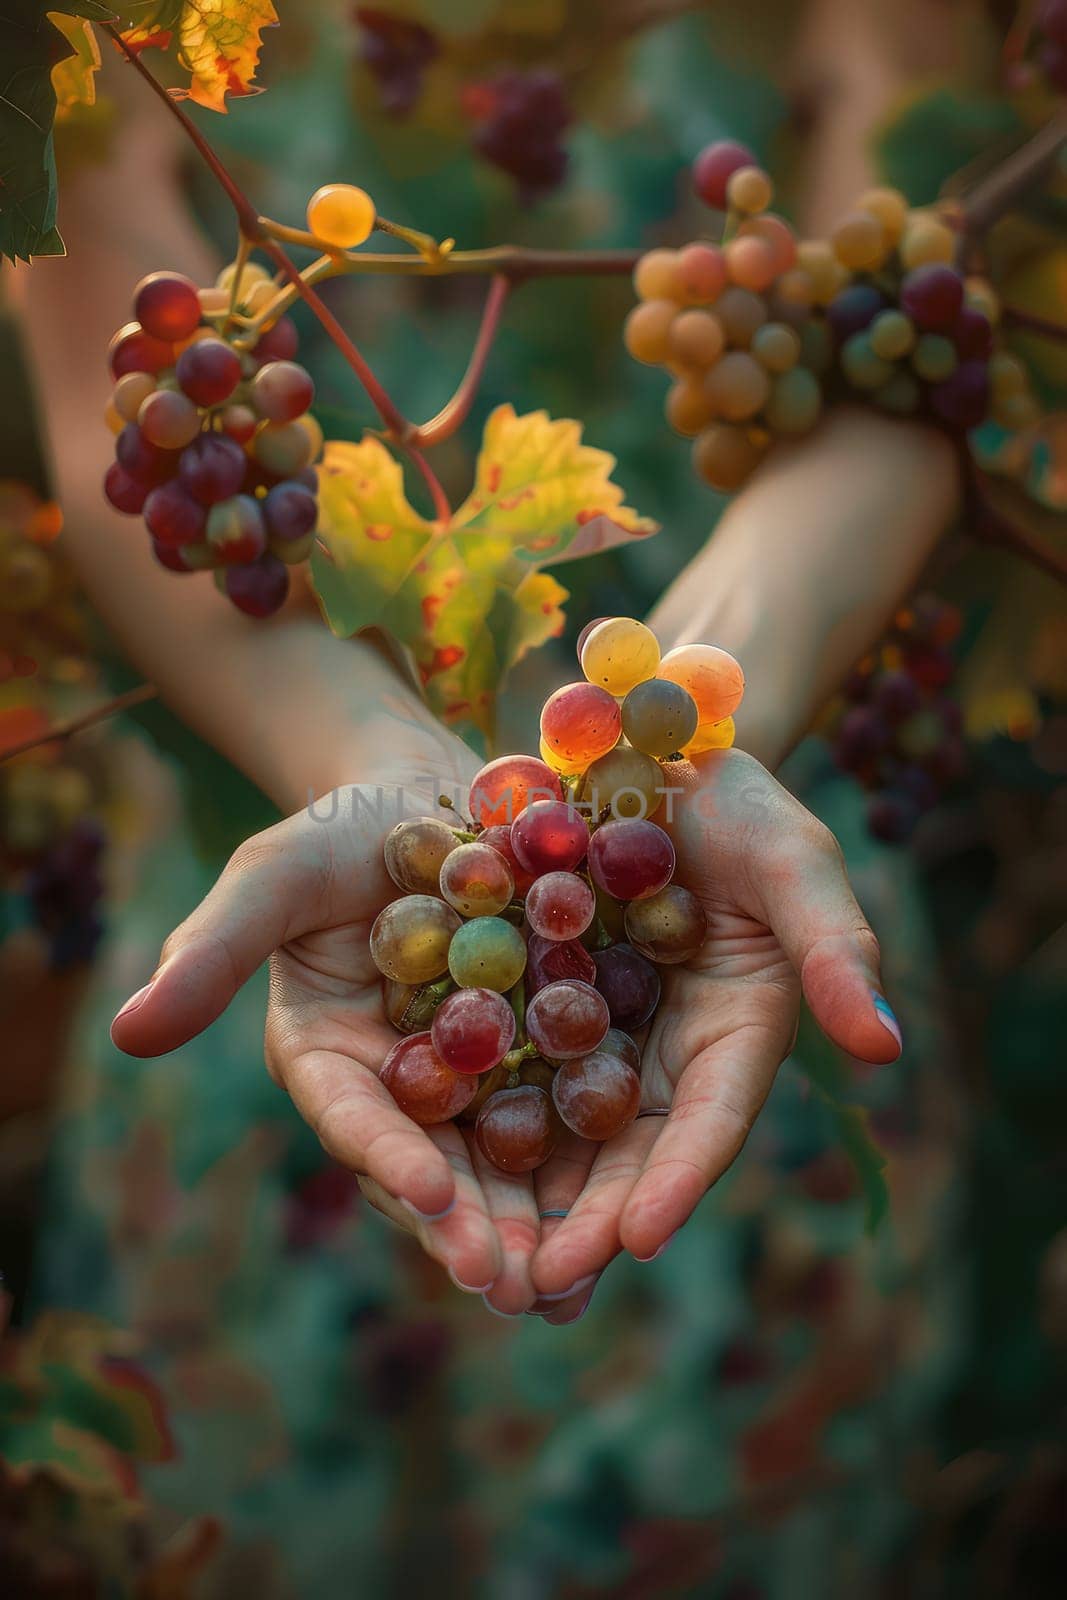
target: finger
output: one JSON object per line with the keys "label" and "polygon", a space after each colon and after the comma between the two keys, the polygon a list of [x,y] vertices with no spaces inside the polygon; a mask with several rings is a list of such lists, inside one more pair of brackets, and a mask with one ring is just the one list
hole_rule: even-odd
{"label": "finger", "polygon": [[[327,849],[326,828],[305,826],[298,815],[247,841],[238,849],[204,900],[165,942],[159,967],[148,985],[125,1003],[112,1024],[112,1038],[118,1047],[135,1056],[155,1056],[178,1047],[203,1030],[221,1014],[239,988],[281,944],[326,923],[316,920],[329,896],[334,854]],[[354,860],[350,870],[375,871],[370,845],[366,846],[367,861]],[[360,849],[354,838],[350,849],[358,858]]]}
{"label": "finger", "polygon": [[620,1249],[619,1225],[626,1201],[660,1129],[657,1118],[641,1118],[601,1146],[582,1191],[567,1216],[537,1250],[532,1265],[532,1277],[540,1297],[571,1297],[606,1267]]}
{"label": "finger", "polygon": [[621,1213],[620,1242],[638,1261],[649,1261],[662,1251],[710,1187],[725,1172],[739,1152],[773,1084],[776,1071],[787,1048],[792,1005],[784,995],[772,1021],[746,1023],[702,1050],[685,1068],[679,1080],[669,1115],[658,1124],[658,1135]]}
{"label": "finger", "polygon": [[600,1280],[601,1274],[595,1274],[579,1291],[550,1307],[548,1311],[542,1314],[543,1321],[552,1326],[566,1326],[577,1322],[584,1316],[590,1305]]}
{"label": "finger", "polygon": [[506,1173],[493,1166],[485,1157],[471,1134],[468,1139],[471,1160],[499,1241],[502,1261],[500,1273],[492,1287],[484,1296],[487,1309],[500,1316],[517,1317],[527,1310],[537,1296],[530,1275],[530,1261],[540,1239],[540,1226],[532,1176],[528,1173]]}
{"label": "finger", "polygon": [[[534,1173],[534,1186],[540,1224],[540,1239],[542,1244],[554,1235],[575,1205],[588,1179],[593,1163],[601,1148],[598,1143],[582,1138],[565,1129],[555,1150],[547,1163]],[[561,1310],[577,1309],[573,1296],[556,1294],[548,1296],[539,1296],[528,1309],[531,1315],[547,1316]],[[589,1285],[584,1283],[580,1286],[583,1292]]]}
{"label": "finger", "polygon": [[351,1170],[368,1176],[396,1199],[409,1202],[424,1221],[444,1217],[456,1200],[455,1172],[447,1157],[418,1125],[405,1116],[374,1073],[366,1066],[339,1052],[318,1048],[295,1056],[285,1065],[282,1076],[296,1108],[313,1129],[329,1156]]}

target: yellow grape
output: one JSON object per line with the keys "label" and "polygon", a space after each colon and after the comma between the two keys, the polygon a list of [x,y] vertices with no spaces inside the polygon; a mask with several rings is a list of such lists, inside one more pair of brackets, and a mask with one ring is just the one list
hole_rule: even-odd
{"label": "yellow grape", "polygon": [[751,355],[741,351],[727,353],[712,370],[707,380],[707,394],[717,414],[729,421],[738,422],[751,418],[760,411],[770,392],[769,381],[763,368]]}
{"label": "yellow grape", "polygon": [[630,355],[644,364],[657,365],[665,361],[669,351],[669,334],[678,309],[673,301],[662,299],[644,301],[633,308],[628,315],[623,329],[623,342]]}
{"label": "yellow grape", "polygon": [[799,244],[797,250],[797,264],[811,279],[814,303],[825,305],[836,295],[842,285],[844,271],[827,240],[806,240]]}
{"label": "yellow grape", "polygon": [[541,738],[539,742],[539,748],[540,758],[555,772],[560,775],[569,775],[575,770],[573,762],[566,761],[562,758]]}
{"label": "yellow grape", "polygon": [[714,406],[704,384],[686,377],[674,384],[668,392],[664,406],[665,417],[670,427],[682,436],[693,437],[712,421],[715,414]]}
{"label": "yellow grape", "polygon": [[714,645],[696,643],[679,646],[663,655],[657,676],[677,684],[688,692],[696,703],[699,717],[697,738],[701,727],[731,717],[743,698],[745,683],[743,671],[738,661],[726,651]]}
{"label": "yellow grape", "polygon": [[646,625],[633,618],[616,617],[607,619],[592,628],[585,640],[581,654],[581,666],[586,679],[616,697],[623,697],[637,684],[655,676],[660,660],[660,647],[655,635]]}
{"label": "yellow grape", "polygon": [[815,300],[815,284],[809,273],[803,267],[797,267],[783,274],[776,284],[776,297],[784,305],[805,310],[811,307]]}
{"label": "yellow grape", "polygon": [[965,279],[965,294],[967,303],[986,317],[993,327],[1000,321],[1001,308],[998,295],[988,280],[980,276],[970,276]]}
{"label": "yellow grape", "polygon": [[315,191],[308,203],[306,215],[309,230],[325,244],[341,249],[353,248],[363,243],[374,229],[377,211],[371,198],[362,188],[347,184],[327,184]]}
{"label": "yellow grape", "polygon": [[773,373],[784,373],[796,365],[801,353],[801,339],[796,330],[784,323],[769,322],[756,331],[751,342],[751,352],[765,369]]}
{"label": "yellow grape", "polygon": [[725,346],[725,337],[721,323],[713,313],[701,310],[687,310],[679,313],[671,325],[669,336],[669,352],[672,358],[686,366],[709,367],[719,358]]}
{"label": "yellow grape", "polygon": [[[242,267],[238,294],[238,298],[249,293],[255,284],[270,279],[270,272],[258,263],[248,260]],[[216,278],[216,288],[230,292],[238,268],[238,262],[231,262],[222,268]],[[223,310],[228,308],[228,302]]]}
{"label": "yellow grape", "polygon": [[683,748],[682,755],[688,759],[695,755],[714,749],[731,748],[735,741],[735,725],[732,717],[726,717],[719,721],[700,724],[688,745]]}
{"label": "yellow grape", "polygon": [[929,213],[911,212],[898,248],[903,266],[909,270],[929,263],[952,263],[955,249],[955,234],[947,225]]}
{"label": "yellow grape", "polygon": [[230,308],[230,289],[215,289],[197,289],[197,298],[200,302],[200,315],[206,317],[224,317]]}
{"label": "yellow grape", "polygon": [[246,302],[248,310],[251,315],[257,315],[269,306],[279,292],[277,285],[270,279],[256,283],[247,296]]}
{"label": "yellow grape", "polygon": [[324,444],[324,436],[322,428],[316,419],[309,411],[296,419],[297,425],[303,428],[308,435],[311,442],[311,454],[308,460],[312,463],[318,460],[322,452]]}
{"label": "yellow grape", "polygon": [[121,377],[116,383],[112,398],[113,405],[119,416],[127,421],[135,421],[141,404],[156,387],[155,375],[139,372],[130,372]]}
{"label": "yellow grape", "polygon": [[914,324],[904,313],[894,309],[889,309],[877,314],[870,326],[868,332],[870,346],[876,356],[891,361],[910,353],[916,342],[916,332]]}
{"label": "yellow grape", "polygon": [[868,189],[861,195],[857,204],[858,210],[872,214],[881,225],[890,246],[895,246],[902,236],[909,212],[908,203],[905,196],[898,190],[886,187]]}
{"label": "yellow grape", "polygon": [[679,299],[678,252],[670,249],[654,249],[641,257],[635,268],[633,280],[635,292],[641,300],[648,301]]}
{"label": "yellow grape", "polygon": [[749,290],[732,285],[724,291],[716,303],[716,315],[725,333],[728,344],[736,348],[744,348],[748,346],[754,333],[767,319],[767,306],[763,299]]}
{"label": "yellow grape", "polygon": [[737,169],[729,178],[726,191],[728,204],[731,209],[751,214],[765,211],[773,198],[773,185],[768,174],[757,165]]}
{"label": "yellow grape", "polygon": [[[994,400],[999,401],[1013,395],[1026,393],[1030,385],[1026,367],[1018,357],[1007,352],[998,351],[991,356],[988,366],[988,375]],[[121,411],[122,405],[119,399],[119,389],[124,380],[116,388],[116,403]]]}
{"label": "yellow grape", "polygon": [[727,276],[722,250],[716,245],[701,240],[682,248],[677,254],[673,270],[672,296],[687,304],[696,305],[712,303],[726,286]]}
{"label": "yellow grape", "polygon": [[763,449],[753,441],[748,430],[726,423],[713,423],[698,436],[693,445],[693,464],[695,472],[713,488],[722,492],[730,492],[740,487],[763,458]]}
{"label": "yellow grape", "polygon": [[866,211],[853,211],[845,216],[831,232],[831,241],[835,255],[842,265],[854,271],[874,270],[882,264],[889,249],[884,229],[879,219]]}
{"label": "yellow grape", "polygon": [[729,275],[733,283],[743,288],[759,292],[769,288],[777,276],[776,259],[772,248],[766,241],[751,237],[739,237],[726,244],[724,251]]}
{"label": "yellow grape", "polygon": [[776,273],[781,274],[792,268],[797,263],[797,241],[788,223],[776,214],[769,213],[747,218],[738,226],[738,238],[756,238],[764,242],[770,249],[774,258]]}
{"label": "yellow grape", "polygon": [[105,409],[104,418],[107,427],[116,437],[126,425],[126,420],[116,407],[113,402],[109,402]]}

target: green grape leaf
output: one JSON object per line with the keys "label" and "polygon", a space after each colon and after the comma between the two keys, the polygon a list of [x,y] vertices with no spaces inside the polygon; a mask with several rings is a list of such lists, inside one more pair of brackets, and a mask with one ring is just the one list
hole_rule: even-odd
{"label": "green grape leaf", "polygon": [[0,256],[27,261],[34,255],[63,255],[64,247],[56,226],[57,189],[53,137],[56,97],[51,77],[53,68],[74,53],[71,44],[45,16],[43,8],[23,4],[0,17]]}
{"label": "green grape leaf", "polygon": [[528,652],[562,631],[565,589],[538,567],[654,532],[656,525],[626,507],[622,490],[611,479],[614,457],[583,444],[578,423],[551,419],[542,411],[519,417],[510,405],[499,406],[487,420],[472,493],[447,524],[426,522],[407,502],[400,465],[376,438],[327,444],[320,472],[320,542],[312,560],[313,584],[332,631],[344,637],[370,627],[382,627],[409,651],[431,709],[446,722],[492,735],[496,696],[510,668]]}

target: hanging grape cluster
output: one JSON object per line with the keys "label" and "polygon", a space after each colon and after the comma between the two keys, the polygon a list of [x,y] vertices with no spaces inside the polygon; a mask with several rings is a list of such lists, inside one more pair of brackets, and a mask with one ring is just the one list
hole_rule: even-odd
{"label": "hanging grape cluster", "polygon": [[[248,351],[228,332],[233,309],[252,316],[276,296],[278,288],[258,264],[226,266],[213,288],[201,289],[183,275],[159,271],[143,279],[134,293],[134,320],[114,334],[108,355],[115,384],[108,421],[115,432],[115,459],[105,477],[105,494],[118,511],[143,517],[157,561],[174,573],[214,569],[218,587],[241,611],[258,618],[281,607],[289,590],[289,567],[308,559],[317,520],[317,480],[312,464],[321,450],[322,434],[309,411],[315,388],[307,371],[294,360],[299,342],[294,323],[284,315],[265,328]],[[323,202],[326,225],[335,210],[328,195]]]}
{"label": "hanging grape cluster", "polygon": [[380,1076],[403,1112],[424,1126],[457,1118],[471,1124],[484,1157],[504,1172],[529,1172],[548,1160],[563,1129],[599,1142],[615,1136],[637,1116],[641,1100],[641,1052],[634,1036],[651,1022],[660,999],[660,968],[689,960],[705,941],[706,916],[699,898],[674,880],[675,854],[669,834],[652,819],[672,791],[671,766],[682,756],[729,745],[745,683],[738,662],[715,646],[687,645],[662,655],[654,633],[633,618],[602,618],[588,626],[578,644],[584,679],[561,688],[543,705],[540,759],[516,753],[492,761],[476,775],[469,795],[470,829],[423,817],[400,822],[385,839],[385,866],[403,895],[382,910],[371,930],[370,952],[385,981],[386,1015],[405,1036],[389,1051]]}
{"label": "hanging grape cluster", "polygon": [[951,647],[963,623],[959,610],[933,593],[922,593],[897,614],[885,639],[851,671],[841,694],[824,719],[820,730],[831,742],[836,766],[856,779],[869,794],[867,815],[870,832],[890,844],[907,841],[919,820],[963,774],[966,759],[960,705],[947,692],[955,671]]}
{"label": "hanging grape cluster", "polygon": [[674,380],[666,401],[666,417],[673,430],[693,439],[694,470],[713,488],[727,493],[740,487],[776,441],[809,433],[828,400],[847,397],[867,399],[890,415],[923,415],[962,435],[991,417],[1008,430],[1025,429],[1040,415],[1024,364],[997,344],[998,298],[985,278],[964,276],[953,264],[957,235],[935,211],[912,209],[898,190],[869,189],[825,240],[798,240],[787,222],[768,210],[773,198],[772,180],[743,145],[721,140],[703,150],[692,167],[696,191],[708,205],[727,214],[723,242],[695,241],[679,249],[654,249],[639,260],[634,279],[639,302],[626,321],[624,343],[636,360],[665,367]]}

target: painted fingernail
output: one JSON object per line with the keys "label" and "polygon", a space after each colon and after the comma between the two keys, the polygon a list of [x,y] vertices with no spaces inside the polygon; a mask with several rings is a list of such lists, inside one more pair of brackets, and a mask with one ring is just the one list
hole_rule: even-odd
{"label": "painted fingernail", "polygon": [[598,1274],[591,1274],[578,1280],[565,1290],[554,1294],[540,1294],[539,1300],[547,1302],[557,1302],[565,1299],[577,1293],[595,1282]]}
{"label": "painted fingernail", "polygon": [[659,1258],[664,1252],[675,1236],[673,1232],[658,1248],[657,1250],[647,1257],[642,1257],[635,1254],[634,1259],[643,1264],[651,1262]]}
{"label": "painted fingernail", "polygon": [[141,1006],[154,986],[155,979],[153,978],[129,998],[116,1014],[113,1020],[112,1027],[122,1018],[136,1010]]}
{"label": "painted fingernail", "polygon": [[448,1274],[455,1287],[464,1293],[484,1295],[492,1288],[496,1280],[492,1280],[482,1285],[469,1285],[460,1280],[452,1268],[448,1268]]}
{"label": "painted fingernail", "polygon": [[889,1003],[878,991],[872,991],[872,1001],[879,1020],[883,1026],[892,1036],[896,1042],[898,1049],[898,1055],[903,1045],[901,1028]]}
{"label": "painted fingernail", "polygon": [[427,1213],[420,1210],[409,1200],[401,1198],[400,1204],[419,1220],[425,1222],[436,1222],[444,1219],[453,1211],[457,1202],[457,1197],[454,1195],[448,1206],[443,1210],[436,1213]]}
{"label": "painted fingernail", "polygon": [[516,1320],[524,1314],[524,1312],[508,1313],[492,1305],[488,1299],[486,1293],[482,1294],[483,1303],[488,1311],[495,1316],[507,1320]]}

